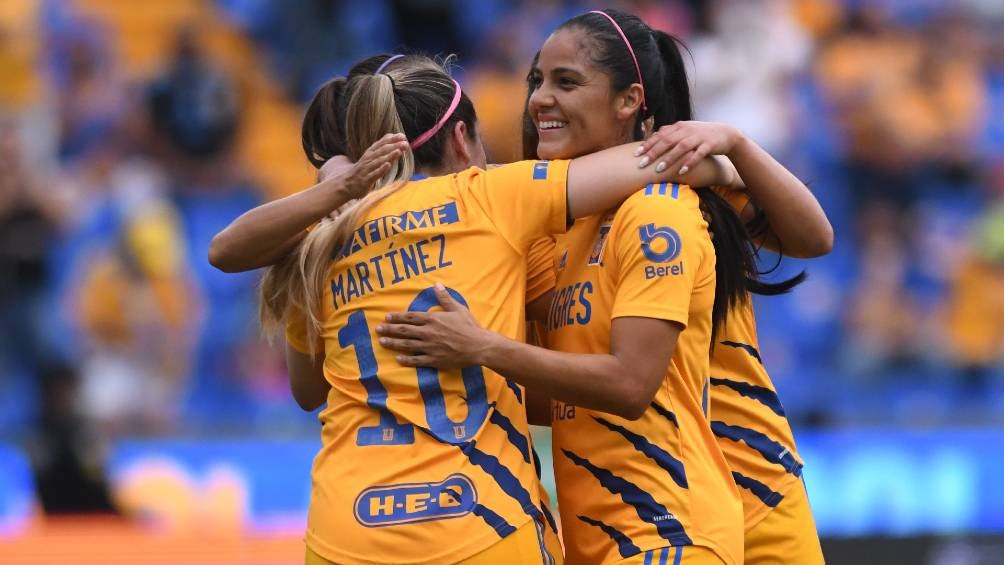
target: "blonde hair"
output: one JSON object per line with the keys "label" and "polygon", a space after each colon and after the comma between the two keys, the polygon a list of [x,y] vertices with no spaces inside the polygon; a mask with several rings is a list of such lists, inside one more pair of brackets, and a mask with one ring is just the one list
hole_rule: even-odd
{"label": "blonde hair", "polygon": [[[312,349],[321,330],[324,291],[332,262],[339,258],[357,224],[374,206],[404,186],[414,173],[417,153],[425,165],[441,160],[445,134],[450,128],[445,128],[415,152],[408,149],[385,177],[380,180],[367,195],[348,206],[335,219],[325,218],[306,236],[294,252],[266,271],[261,282],[259,298],[259,319],[266,334],[275,334],[291,311],[302,311],[306,317],[308,342]],[[453,81],[442,66],[425,57],[409,56],[410,64],[391,65],[382,73],[356,76],[349,79],[343,91],[348,100],[344,115],[345,148],[347,156],[355,162],[374,143],[388,133],[404,133],[411,140],[439,120],[455,91]],[[466,108],[447,123],[455,122],[463,117],[474,128],[473,104],[464,96]],[[398,103],[407,116],[403,121]]]}

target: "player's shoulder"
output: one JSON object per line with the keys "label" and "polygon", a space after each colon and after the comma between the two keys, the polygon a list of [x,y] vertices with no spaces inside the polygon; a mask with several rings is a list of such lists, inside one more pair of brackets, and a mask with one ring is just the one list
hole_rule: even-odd
{"label": "player's shoulder", "polygon": [[663,219],[686,223],[690,220],[697,221],[704,219],[700,212],[698,195],[688,185],[670,182],[649,184],[629,196],[619,208],[615,217],[615,223],[626,221]]}

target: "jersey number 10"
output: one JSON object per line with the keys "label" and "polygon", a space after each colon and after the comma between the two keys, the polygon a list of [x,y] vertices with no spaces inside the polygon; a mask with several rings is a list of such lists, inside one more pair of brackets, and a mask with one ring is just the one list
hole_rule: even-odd
{"label": "jersey number 10", "polygon": [[[357,446],[380,445],[405,445],[414,443],[414,425],[399,423],[387,406],[387,390],[378,378],[378,367],[373,350],[372,339],[364,311],[356,311],[349,316],[347,323],[338,333],[339,345],[343,348],[354,347],[360,373],[360,380],[367,392],[367,404],[379,413],[380,420],[378,425],[361,427],[357,433]],[[460,422],[453,421],[447,414],[438,368],[417,367],[418,385],[425,407],[429,433],[442,442],[453,444],[466,442],[476,433],[487,418],[488,408],[484,375],[481,366],[469,366],[460,370],[466,392],[467,416]],[[435,296],[435,289],[431,287],[419,292],[408,308],[408,312],[426,312],[439,304]],[[457,291],[447,288],[450,295],[466,307],[468,303]]]}

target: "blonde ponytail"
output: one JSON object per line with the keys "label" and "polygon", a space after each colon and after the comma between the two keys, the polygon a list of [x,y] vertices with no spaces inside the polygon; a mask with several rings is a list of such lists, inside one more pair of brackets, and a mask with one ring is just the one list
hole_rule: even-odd
{"label": "blonde ponytail", "polygon": [[[338,100],[330,100],[331,96],[314,98],[316,104],[325,106],[307,117],[325,117],[345,102],[345,111],[337,110],[335,118],[344,114],[344,149],[347,157],[356,162],[371,145],[388,133],[405,133],[417,149],[407,150],[394,167],[363,198],[348,206],[334,219],[325,218],[305,237],[293,254],[267,270],[263,277],[260,289],[259,316],[264,332],[276,333],[291,312],[302,312],[307,320],[306,333],[311,344],[316,343],[321,327],[325,289],[332,263],[338,260],[349,241],[356,225],[377,204],[401,188],[413,175],[417,161],[429,167],[440,163],[452,124],[458,121],[467,123],[473,136],[477,119],[472,103],[441,65],[426,57],[407,56],[403,60],[374,75],[371,71],[351,76],[341,89]],[[304,148],[308,155],[330,152],[328,142],[322,147],[314,147],[330,132],[317,130],[316,124],[304,125]],[[403,96],[400,113],[397,99]]]}
{"label": "blonde ponytail", "polygon": [[[406,151],[402,157],[365,197],[351,204],[334,219],[325,218],[305,237],[295,252],[267,270],[263,277],[260,289],[259,318],[264,332],[271,334],[281,330],[281,323],[292,310],[303,311],[307,321],[307,338],[312,347],[321,330],[324,291],[329,270],[346,244],[358,220],[383,199],[400,189],[414,173],[414,157],[411,151]],[[347,156],[354,161],[359,159],[369,146],[388,133],[405,133],[395,102],[392,80],[388,74],[382,74],[353,77],[346,89],[352,93],[346,112],[346,144]]]}

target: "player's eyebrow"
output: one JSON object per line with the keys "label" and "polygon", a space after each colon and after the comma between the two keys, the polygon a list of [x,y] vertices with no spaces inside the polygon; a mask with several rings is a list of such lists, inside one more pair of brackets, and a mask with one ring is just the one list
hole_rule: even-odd
{"label": "player's eyebrow", "polygon": [[566,67],[556,67],[551,70],[551,74],[555,74],[566,73],[574,75],[581,77],[585,75],[579,70],[574,68]]}

